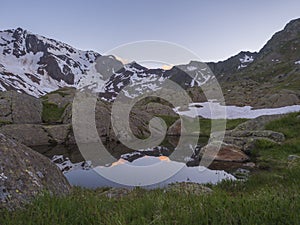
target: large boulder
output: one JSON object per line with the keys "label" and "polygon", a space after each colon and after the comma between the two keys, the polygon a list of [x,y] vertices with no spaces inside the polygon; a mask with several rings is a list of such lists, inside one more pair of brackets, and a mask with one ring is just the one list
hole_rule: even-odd
{"label": "large boulder", "polygon": [[63,124],[59,125],[44,125],[43,128],[47,133],[49,138],[48,142],[52,142],[56,144],[64,144],[70,139],[70,135],[72,135],[72,128],[70,124]]}
{"label": "large boulder", "polygon": [[[225,143],[223,143],[217,154],[214,159],[216,161],[235,162],[244,162],[249,161],[249,157],[244,153],[240,147],[234,145],[230,145]],[[211,153],[209,152],[214,152],[214,151],[217,147],[218,146],[213,144],[209,144],[207,145],[201,149],[201,153],[209,155]]]}
{"label": "large boulder", "polygon": [[249,161],[250,158],[243,152],[241,148],[237,146],[224,143],[218,144],[215,143],[217,142],[212,142],[201,148],[200,151],[194,151],[198,154],[194,155],[190,158],[193,158],[188,162],[187,163],[188,166],[198,166],[201,159],[203,157],[211,159],[215,161],[228,162],[245,162]]}
{"label": "large boulder", "polygon": [[285,138],[284,134],[277,132],[269,130],[256,130],[252,131],[250,130],[242,131],[238,131],[234,130],[236,131],[231,132],[231,136],[236,137],[244,137],[242,138],[252,137],[253,139],[258,138],[264,138],[269,139],[275,142],[280,143],[284,141],[285,139]]}
{"label": "large boulder", "polygon": [[249,130],[253,131],[254,130],[263,130],[265,129],[265,125],[270,122],[274,120],[280,119],[281,118],[285,116],[281,114],[277,114],[279,115],[266,115],[260,116],[256,118],[252,119],[238,125],[233,131],[242,131]]}
{"label": "large boulder", "polygon": [[[226,131],[225,134],[223,141],[224,143],[237,146],[241,148],[244,152],[248,154],[249,153],[255,148],[255,145],[258,140],[265,140],[269,142],[271,142],[275,144],[280,144],[285,140],[285,136],[281,133],[268,130],[260,130],[256,131],[247,130],[243,131]],[[215,132],[217,133],[212,133],[211,136],[212,140],[220,140],[219,133]]]}
{"label": "large boulder", "polygon": [[[111,110],[112,104],[108,102],[100,101],[98,100],[96,104],[95,111],[95,118],[96,126],[98,133],[99,137],[108,137],[111,139],[117,139],[118,134],[116,135],[112,126],[111,119]],[[148,126],[150,121],[152,117],[150,114],[144,111],[137,108],[133,108],[130,113],[129,118],[129,123],[131,131],[136,137],[140,138],[144,138],[148,136],[150,134]],[[120,118],[121,122],[124,122],[124,127],[126,123],[126,118]]]}
{"label": "large boulder", "polygon": [[141,107],[142,112],[143,111],[145,111],[153,115],[159,115],[174,116],[174,117],[178,116],[170,106],[159,103],[153,102],[151,102],[146,105],[147,106]]}
{"label": "large boulder", "polygon": [[48,133],[44,130],[42,125],[36,124],[9,124],[11,125],[7,125],[0,127],[0,133],[4,134],[4,135],[21,143],[27,146],[31,146],[46,145],[50,144],[49,142],[49,138]]}
{"label": "large boulder", "polygon": [[68,141],[68,144],[74,144],[74,141],[71,141],[72,137],[72,128],[70,124],[49,125],[33,124],[8,124],[0,127],[0,133],[2,133],[8,137],[17,141],[27,146],[36,146],[54,144],[64,144]]}
{"label": "large boulder", "polygon": [[2,134],[0,134],[0,208],[14,209],[27,203],[39,194],[46,190],[55,195],[63,195],[69,193],[70,187],[66,179],[55,164],[45,157],[25,146],[6,137]]}
{"label": "large boulder", "polygon": [[28,123],[35,124],[41,123],[42,121],[41,117],[42,113],[42,104],[41,100],[26,94],[22,94],[15,91],[9,91],[5,92],[0,92],[0,125],[4,123],[5,124],[9,123],[20,124]]}
{"label": "large boulder", "polygon": [[[264,140],[275,143],[279,144],[285,141],[285,136],[281,133],[269,130],[265,130],[265,125],[271,121],[278,119],[283,117],[285,115],[273,115],[269,116],[261,116],[257,118],[247,121],[239,125],[234,129],[226,132],[224,137],[223,142],[228,144],[237,146],[241,148],[244,152],[249,153],[255,148],[255,143],[259,140]],[[223,134],[216,132],[211,134],[211,138],[217,140],[221,138],[218,136]]]}

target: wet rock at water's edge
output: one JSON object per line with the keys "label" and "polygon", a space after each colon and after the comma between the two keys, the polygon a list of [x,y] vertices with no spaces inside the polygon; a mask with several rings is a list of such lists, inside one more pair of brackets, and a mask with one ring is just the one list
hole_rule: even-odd
{"label": "wet rock at water's edge", "polygon": [[197,151],[196,152],[197,148],[196,147],[195,153],[187,163],[188,166],[198,166],[201,159],[204,157],[207,159],[210,159],[214,161],[227,162],[238,162],[240,163],[249,161],[250,158],[244,153],[240,147],[233,145],[231,145],[224,143],[217,144],[213,142],[213,143],[208,144]]}

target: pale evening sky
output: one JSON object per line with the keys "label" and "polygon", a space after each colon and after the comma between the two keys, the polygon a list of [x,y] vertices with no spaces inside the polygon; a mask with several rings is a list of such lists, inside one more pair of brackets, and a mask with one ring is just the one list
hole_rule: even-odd
{"label": "pale evening sky", "polygon": [[242,50],[258,51],[274,33],[282,29],[291,20],[300,17],[300,0],[253,0],[249,1],[235,0],[220,1],[214,0],[180,0],[126,0],[81,0],[53,0],[49,1],[41,0],[15,0],[15,1],[1,1],[0,30],[21,27],[31,32],[62,41],[82,50],[92,50],[103,53],[119,45],[129,42],[145,40],[159,40],[172,42],[183,46],[193,51],[204,61],[216,61],[226,59]]}

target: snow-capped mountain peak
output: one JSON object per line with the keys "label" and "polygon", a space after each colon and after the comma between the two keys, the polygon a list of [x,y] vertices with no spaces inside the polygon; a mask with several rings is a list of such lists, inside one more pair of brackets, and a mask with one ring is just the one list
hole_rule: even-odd
{"label": "snow-capped mountain peak", "polygon": [[114,56],[102,56],[98,53],[91,51],[83,51],[61,42],[31,33],[21,28],[0,31],[0,91],[14,90],[38,97],[62,87],[89,88],[98,93],[101,98],[111,101],[122,91],[128,97],[133,97],[149,91],[155,91],[162,87],[162,83],[167,79],[171,79],[179,84],[184,88],[201,85],[209,80],[211,76],[208,71],[203,71],[202,64],[198,62],[192,62],[187,65],[174,66],[171,70],[155,69],[149,69],[134,62],[129,63],[125,65]]}
{"label": "snow-capped mountain peak", "polygon": [[91,51],[84,51],[78,50],[64,43],[33,34],[20,28],[10,30],[0,31],[0,90],[4,91],[13,89],[22,92],[38,97],[61,87],[70,86],[74,86],[79,81],[80,77],[84,75],[88,69],[91,63],[95,61],[99,54]]}

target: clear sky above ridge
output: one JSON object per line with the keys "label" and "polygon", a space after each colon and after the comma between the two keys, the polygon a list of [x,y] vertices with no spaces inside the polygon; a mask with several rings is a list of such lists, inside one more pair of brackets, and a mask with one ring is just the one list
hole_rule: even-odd
{"label": "clear sky above ridge", "polygon": [[204,61],[217,61],[226,59],[242,50],[258,51],[271,37],[274,33],[282,29],[291,20],[300,17],[300,0],[253,0],[249,1],[235,0],[209,0],[205,1],[195,0],[178,1],[174,0],[96,0],[53,0],[49,1],[41,0],[21,0],[9,1],[1,1],[0,26],[1,30],[21,27],[35,33],[65,42],[79,49],[96,51],[101,54],[119,45],[129,42],[145,40],[160,40],[172,42],[183,46],[193,51]]}

